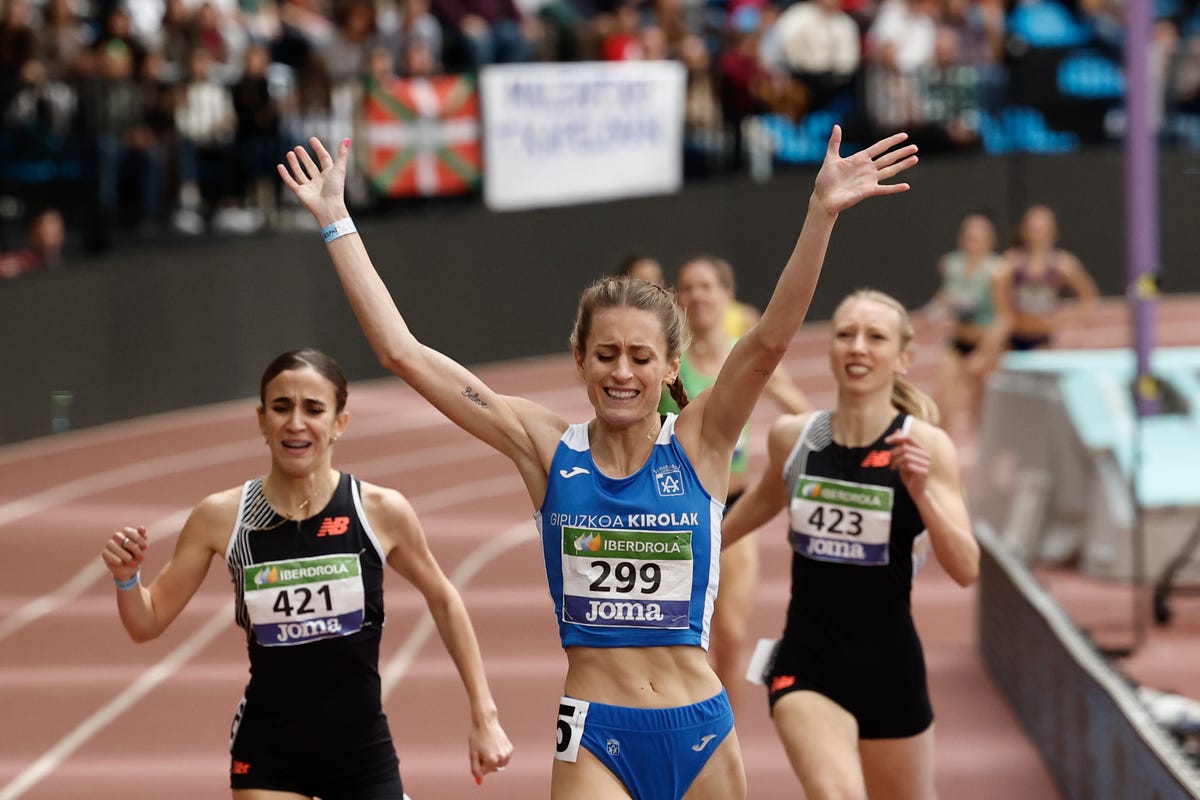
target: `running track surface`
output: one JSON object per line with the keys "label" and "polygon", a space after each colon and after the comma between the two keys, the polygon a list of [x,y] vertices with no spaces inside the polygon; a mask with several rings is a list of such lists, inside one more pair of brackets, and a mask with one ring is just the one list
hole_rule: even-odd
{"label": "running track surface", "polygon": [[[215,561],[195,598],[161,639],[139,646],[130,642],[118,622],[110,579],[97,554],[112,530],[126,524],[148,524],[152,545],[144,572],[153,577],[164,562],[187,512],[201,497],[264,472],[268,462],[249,398],[0,448],[0,533],[8,566],[0,596],[0,799],[227,798],[227,740],[231,717],[247,678],[244,637],[233,623],[225,565]],[[528,499],[510,463],[443,420],[398,380],[383,380],[351,386],[351,424],[338,446],[334,466],[406,493],[419,513],[436,556],[463,593],[481,641],[488,677],[516,753],[508,770],[475,786],[466,757],[467,709],[458,679],[415,592],[392,572],[385,581],[388,616],[381,663],[385,700],[408,792],[416,800],[546,798],[565,659],[558,643]],[[932,563],[917,579],[913,607],[925,645],[937,723],[937,780],[941,798],[1041,800],[1058,796],[1037,754],[990,682],[975,651],[974,590],[961,590]],[[567,356],[484,366],[480,376],[499,391],[531,396],[572,421],[590,419],[591,409]],[[738,724],[751,796],[757,800],[801,796],[756,688],[747,686]],[[750,638],[779,635],[788,594],[788,554],[781,517],[758,534],[764,569]],[[826,360],[827,323],[806,324],[784,363],[816,404],[826,406],[834,400]],[[1097,320],[1065,337],[1066,346],[1122,346],[1126,339],[1123,306],[1108,302]],[[942,330],[924,323],[917,334],[923,350],[911,377],[929,388]],[[1168,301],[1161,311],[1163,342],[1177,344],[1189,322],[1181,302]],[[775,412],[765,401],[753,420],[755,465],[762,465],[764,432]],[[964,440],[959,456],[968,470],[973,448]]]}

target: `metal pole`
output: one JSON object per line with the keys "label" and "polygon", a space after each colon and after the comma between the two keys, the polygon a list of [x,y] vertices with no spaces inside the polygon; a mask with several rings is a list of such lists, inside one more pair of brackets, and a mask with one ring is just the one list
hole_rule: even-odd
{"label": "metal pole", "polygon": [[1150,83],[1148,50],[1151,37],[1151,0],[1129,0],[1126,5],[1126,36],[1124,62],[1126,80],[1125,193],[1126,260],[1132,336],[1136,357],[1134,391],[1136,410],[1130,481],[1134,514],[1132,546],[1134,650],[1143,642],[1146,625],[1143,599],[1145,580],[1145,543],[1144,514],[1138,490],[1142,459],[1142,422],[1145,417],[1158,413],[1161,402],[1157,382],[1152,372],[1150,361],[1153,344],[1155,300],[1158,290],[1158,202],[1157,141],[1151,118],[1151,104],[1157,101]]}

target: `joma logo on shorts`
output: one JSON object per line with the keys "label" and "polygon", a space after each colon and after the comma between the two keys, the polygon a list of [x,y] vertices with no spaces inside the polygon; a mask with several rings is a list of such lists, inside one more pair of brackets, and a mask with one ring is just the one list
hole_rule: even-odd
{"label": "joma logo on shorts", "polygon": [[863,546],[857,543],[813,538],[808,541],[807,555],[829,556],[859,560],[865,559],[866,554]]}
{"label": "joma logo on shorts", "polygon": [[277,641],[282,643],[294,640],[300,640],[330,634],[338,634],[341,630],[340,620],[334,618],[326,620],[319,619],[302,622],[281,624],[278,628]]}
{"label": "joma logo on shorts", "polygon": [[591,600],[589,609],[585,615],[585,620],[592,622],[597,620],[612,621],[641,621],[658,622],[665,621],[660,605],[656,603],[645,603],[601,601]]}

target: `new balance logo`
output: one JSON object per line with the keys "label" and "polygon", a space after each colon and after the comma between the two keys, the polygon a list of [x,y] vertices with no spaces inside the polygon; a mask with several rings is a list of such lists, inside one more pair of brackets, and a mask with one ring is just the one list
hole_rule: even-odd
{"label": "new balance logo", "polygon": [[796,681],[796,677],[789,675],[778,675],[771,681],[770,692],[775,693],[794,686]]}
{"label": "new balance logo", "polygon": [[692,745],[692,749],[697,752],[701,752],[706,748],[710,741],[717,737],[715,734],[706,734],[701,739],[699,744]]}
{"label": "new balance logo", "polygon": [[320,527],[316,535],[317,537],[336,536],[342,535],[347,532],[349,523],[349,517],[343,516],[337,517],[327,517],[323,519]]}
{"label": "new balance logo", "polygon": [[861,467],[868,468],[873,467],[880,468],[890,466],[891,450],[875,450],[868,453],[861,463]]}
{"label": "new balance logo", "polygon": [[231,768],[231,774],[238,775],[244,775],[249,774],[251,766],[250,762],[244,762],[236,760],[233,760]]}
{"label": "new balance logo", "polygon": [[577,466],[573,467],[569,471],[560,469],[560,474],[565,480],[583,474],[591,474],[588,469]]}

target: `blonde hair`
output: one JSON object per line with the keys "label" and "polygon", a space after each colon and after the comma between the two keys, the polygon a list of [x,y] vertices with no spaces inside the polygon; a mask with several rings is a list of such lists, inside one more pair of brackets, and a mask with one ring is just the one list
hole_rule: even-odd
{"label": "blonde hair", "polygon": [[[625,307],[648,311],[655,315],[661,324],[667,345],[667,360],[671,361],[680,356],[687,344],[685,321],[671,291],[640,279],[621,276],[610,276],[597,281],[584,290],[581,295],[575,323],[570,338],[571,347],[577,354],[584,351],[595,313],[600,310]],[[688,399],[679,377],[669,387],[671,396],[680,410],[687,405]]]}
{"label": "blonde hair", "polygon": [[[932,398],[901,375],[894,375],[891,403],[901,411],[931,424],[937,425],[941,414]],[[914,328],[906,308],[896,298],[877,290],[866,288],[855,291],[845,297],[835,310],[834,315],[850,302],[863,300],[877,303],[888,307],[896,311],[898,318],[901,350],[913,348]]]}

